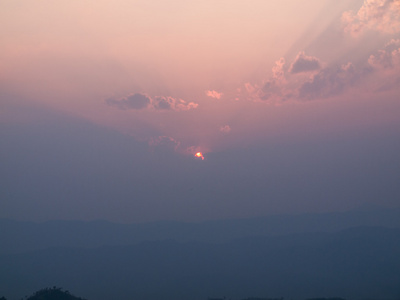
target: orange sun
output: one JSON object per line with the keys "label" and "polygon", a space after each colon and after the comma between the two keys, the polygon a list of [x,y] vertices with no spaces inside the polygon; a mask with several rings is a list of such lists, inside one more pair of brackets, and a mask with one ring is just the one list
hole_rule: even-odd
{"label": "orange sun", "polygon": [[202,158],[200,159],[204,160],[204,157],[202,153],[201,152],[197,152],[195,155],[195,157]]}

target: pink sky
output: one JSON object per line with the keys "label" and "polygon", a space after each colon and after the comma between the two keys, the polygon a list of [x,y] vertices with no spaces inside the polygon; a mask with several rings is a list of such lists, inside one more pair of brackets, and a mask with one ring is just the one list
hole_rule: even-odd
{"label": "pink sky", "polygon": [[3,104],[0,113],[3,122],[11,122],[25,118],[18,115],[14,106],[28,107],[32,103],[92,121],[97,124],[113,128],[155,145],[166,142],[175,144],[174,150],[180,153],[197,151],[210,152],[222,150],[229,147],[240,147],[281,135],[300,139],[312,135],[323,135],[379,126],[400,126],[400,1],[376,0],[244,1],[96,1],[1,1],[0,6],[0,90],[23,100],[12,107]]}

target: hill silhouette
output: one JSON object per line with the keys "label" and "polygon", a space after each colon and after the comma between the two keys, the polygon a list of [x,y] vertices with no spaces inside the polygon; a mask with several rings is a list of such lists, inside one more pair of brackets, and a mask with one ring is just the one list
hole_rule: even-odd
{"label": "hill silhouette", "polygon": [[60,288],[56,287],[52,287],[54,288],[45,288],[38,291],[34,293],[34,294],[27,298],[27,300],[85,300],[85,299],[78,297],[75,296],[69,293],[69,291],[65,291]]}
{"label": "hill silhouette", "polygon": [[298,234],[270,237],[249,237],[218,244],[198,242],[180,242],[172,240],[145,242],[138,244],[92,248],[74,248],[58,247],[18,254],[0,255],[0,291],[14,298],[33,290],[37,287],[55,285],[67,286],[90,299],[103,300],[117,299],[122,300],[142,299],[151,300],[159,299],[172,300],[203,300],[212,295],[223,295],[230,299],[242,299],[251,295],[255,296],[282,297],[286,299],[308,299],[314,296],[339,296],[351,300],[372,299],[397,299],[400,291],[400,229],[392,229],[376,227],[357,227],[334,233],[318,233]]}

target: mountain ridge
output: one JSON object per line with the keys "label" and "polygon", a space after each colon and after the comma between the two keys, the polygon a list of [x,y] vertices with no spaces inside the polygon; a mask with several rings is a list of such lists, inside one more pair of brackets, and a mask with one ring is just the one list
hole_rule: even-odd
{"label": "mountain ridge", "polygon": [[230,298],[235,299],[255,295],[296,299],[304,299],[317,296],[339,296],[348,299],[379,298],[396,299],[400,294],[400,228],[364,227],[355,227],[336,232],[326,233],[319,232],[274,236],[248,237],[217,244],[196,241],[184,242],[173,240],[149,241],[128,245],[112,245],[93,248],[56,247],[24,253],[0,255],[0,289],[10,295],[37,289],[37,287],[55,285],[68,287],[90,299],[107,300],[115,297],[122,300],[135,299],[183,299],[204,300],[209,295],[225,295]]}
{"label": "mountain ridge", "polygon": [[171,221],[165,221],[142,223],[123,224],[100,220],[94,221],[49,221],[40,223],[0,219],[0,244],[1,242],[0,254],[24,252],[36,249],[43,249],[54,246],[95,247],[105,245],[123,245],[148,241],[154,241],[168,239],[174,239],[178,241],[197,241],[219,243],[247,236],[274,236],[295,233],[318,232],[333,232],[356,226],[375,226],[393,228],[400,228],[400,209],[383,209],[372,211],[359,211],[336,213],[289,215],[278,215],[245,219],[216,220],[198,223],[194,223]]}

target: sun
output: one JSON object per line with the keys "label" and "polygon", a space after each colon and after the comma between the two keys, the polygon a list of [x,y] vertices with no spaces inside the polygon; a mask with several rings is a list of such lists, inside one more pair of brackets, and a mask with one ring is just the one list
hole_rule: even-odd
{"label": "sun", "polygon": [[203,156],[202,152],[197,152],[197,154],[196,152],[194,156],[198,158],[202,158],[200,159],[204,160],[204,156]]}

